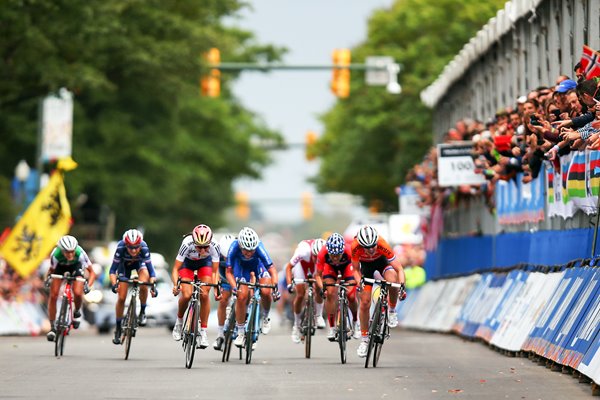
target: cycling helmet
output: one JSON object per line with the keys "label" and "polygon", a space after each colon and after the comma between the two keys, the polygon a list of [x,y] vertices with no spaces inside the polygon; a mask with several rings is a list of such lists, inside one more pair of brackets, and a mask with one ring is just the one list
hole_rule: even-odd
{"label": "cycling helmet", "polygon": [[311,251],[313,256],[317,256],[319,252],[325,243],[325,242],[323,239],[319,238],[314,240],[311,247]]}
{"label": "cycling helmet", "polygon": [[141,232],[139,230],[135,229],[130,229],[125,232],[122,239],[126,246],[129,247],[136,247],[140,245],[143,240],[143,236]]}
{"label": "cycling helmet", "polygon": [[228,251],[235,238],[232,234],[226,234],[220,239],[219,244],[221,253],[225,256],[227,256]]}
{"label": "cycling helmet", "polygon": [[212,230],[208,225],[200,224],[193,229],[192,234],[193,240],[196,245],[201,246],[206,246],[210,244],[213,236]]}
{"label": "cycling helmet", "polygon": [[66,236],[61,237],[58,242],[57,245],[61,250],[71,252],[69,251],[74,251],[77,247],[78,246],[78,242],[76,238],[72,236],[68,235],[64,235]]}
{"label": "cycling helmet", "polygon": [[378,234],[376,230],[372,227],[368,225],[361,227],[357,234],[357,239],[359,244],[363,247],[368,248],[373,247],[377,244],[378,238]]}
{"label": "cycling helmet", "polygon": [[344,238],[338,233],[332,233],[327,240],[325,245],[329,254],[334,255],[339,255],[343,253],[345,244]]}
{"label": "cycling helmet", "polygon": [[250,251],[254,250],[258,247],[259,243],[259,238],[257,234],[253,229],[248,227],[244,227],[240,231],[238,235],[238,243],[242,249]]}

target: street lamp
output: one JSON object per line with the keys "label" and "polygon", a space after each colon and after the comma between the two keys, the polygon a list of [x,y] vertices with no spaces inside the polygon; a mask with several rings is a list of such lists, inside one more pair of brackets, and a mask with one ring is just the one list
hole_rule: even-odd
{"label": "street lamp", "polygon": [[31,169],[25,160],[20,160],[15,169],[15,176],[19,183],[19,204],[22,208],[25,204],[26,200],[26,195],[25,184],[30,175]]}

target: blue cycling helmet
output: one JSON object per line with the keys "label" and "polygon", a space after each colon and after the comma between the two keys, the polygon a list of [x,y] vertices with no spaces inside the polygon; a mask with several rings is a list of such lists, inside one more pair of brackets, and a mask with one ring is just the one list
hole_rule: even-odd
{"label": "blue cycling helmet", "polygon": [[338,233],[334,233],[326,240],[326,247],[329,254],[334,255],[339,255],[344,253],[344,249],[345,243],[344,238]]}

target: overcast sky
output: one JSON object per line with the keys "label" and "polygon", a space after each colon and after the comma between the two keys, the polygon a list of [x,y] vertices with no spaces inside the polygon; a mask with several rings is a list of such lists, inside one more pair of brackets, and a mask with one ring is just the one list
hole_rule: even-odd
{"label": "overcast sky", "polygon": [[[334,48],[350,48],[364,41],[367,34],[367,19],[375,9],[390,6],[394,0],[251,0],[253,10],[244,10],[241,18],[229,23],[253,31],[260,42],[287,47],[289,51],[283,60],[286,65],[327,65],[332,63],[331,56]],[[244,72],[233,87],[233,91],[246,107],[259,114],[270,127],[281,131],[289,143],[303,142],[307,131],[312,130],[320,134],[323,129],[317,118],[334,104],[335,98],[329,89],[331,71],[275,71],[267,74],[256,72]],[[236,189],[248,193],[251,201],[260,203],[261,211],[270,220],[295,222],[301,218],[300,198],[303,192],[310,192],[316,195],[314,187],[306,180],[317,173],[318,165],[316,161],[308,162],[304,156],[304,148],[297,147],[274,154],[274,163],[263,172],[263,179],[259,181],[242,180],[235,184]],[[327,206],[323,200],[317,200],[315,207],[326,210]]]}

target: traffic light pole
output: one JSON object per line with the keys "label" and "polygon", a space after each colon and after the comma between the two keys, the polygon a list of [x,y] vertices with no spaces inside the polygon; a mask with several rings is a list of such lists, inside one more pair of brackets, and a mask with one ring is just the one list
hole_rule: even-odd
{"label": "traffic light pole", "polygon": [[226,62],[212,65],[209,67],[225,71],[235,71],[252,70],[266,72],[274,70],[326,70],[330,71],[334,68],[355,70],[368,71],[388,71],[388,65],[400,65],[396,64],[376,65],[357,64],[341,65],[286,65],[273,63],[269,64],[236,63],[233,62]]}

